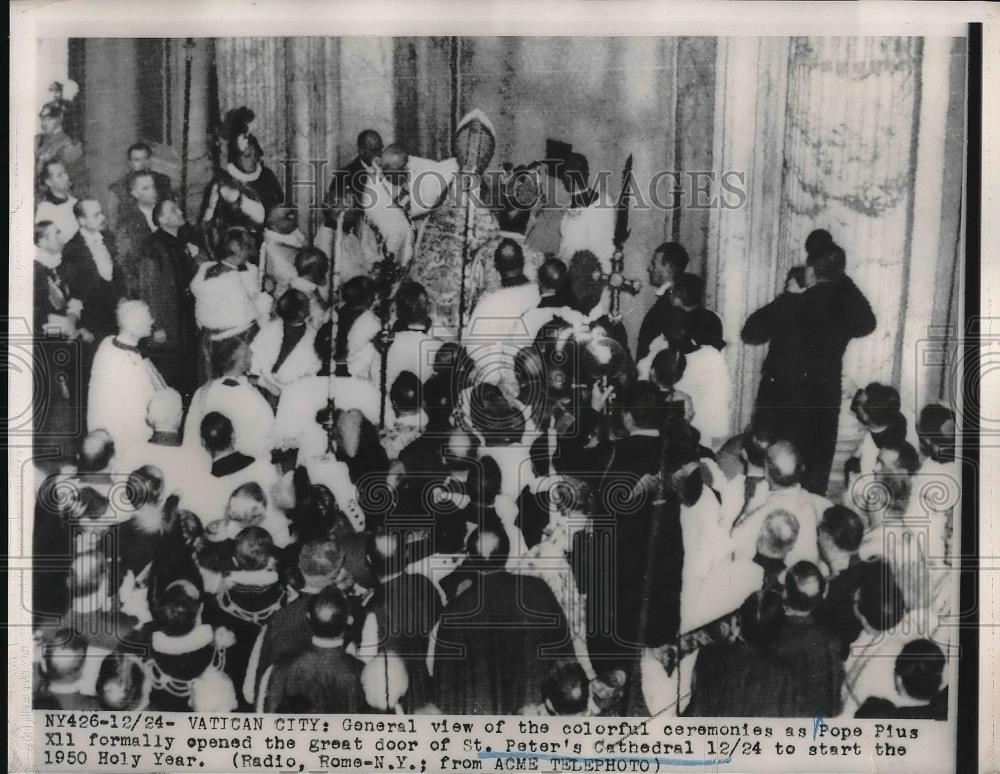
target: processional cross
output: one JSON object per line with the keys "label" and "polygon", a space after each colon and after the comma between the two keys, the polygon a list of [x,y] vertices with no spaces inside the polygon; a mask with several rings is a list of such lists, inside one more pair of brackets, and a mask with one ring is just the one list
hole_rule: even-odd
{"label": "processional cross", "polygon": [[601,272],[597,279],[610,290],[609,319],[614,323],[620,323],[622,319],[620,304],[622,291],[634,296],[639,292],[641,285],[639,280],[626,277],[624,273],[624,245],[630,235],[629,222],[629,204],[634,195],[631,191],[633,156],[630,154],[626,161],[623,174],[623,184],[616,205],[616,220],[613,238],[614,252],[610,261],[610,273]]}

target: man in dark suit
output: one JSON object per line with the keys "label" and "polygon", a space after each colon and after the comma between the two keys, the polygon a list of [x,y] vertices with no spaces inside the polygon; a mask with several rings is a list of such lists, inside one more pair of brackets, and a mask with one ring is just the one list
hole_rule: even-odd
{"label": "man in dark suit", "polygon": [[275,614],[261,632],[258,646],[259,654],[255,664],[252,660],[243,689],[247,699],[252,699],[251,685],[255,691],[259,681],[267,670],[276,663],[292,659],[308,650],[311,640],[311,631],[309,625],[309,606],[320,592],[335,582],[342,573],[345,563],[344,554],[333,541],[313,541],[303,546],[299,555],[298,564],[304,583],[298,597]]}
{"label": "man in dark suit", "polygon": [[304,702],[310,713],[333,714],[348,714],[360,712],[366,706],[360,680],[363,664],[344,650],[344,635],[350,623],[349,606],[342,593],[335,586],[328,586],[311,599],[309,605],[309,620],[312,633],[311,645],[304,653],[276,664],[265,677],[262,687],[264,693],[257,705],[267,712],[283,711],[288,702]]}
{"label": "man in dark suit", "polygon": [[120,218],[126,210],[132,207],[133,202],[130,192],[132,184],[132,178],[135,173],[144,172],[152,176],[155,190],[158,198],[162,200],[171,196],[172,182],[168,175],[151,170],[152,150],[149,145],[144,142],[137,142],[128,147],[127,154],[129,172],[124,175],[109,186],[109,191],[112,195],[112,202],[110,206],[110,220],[116,230],[120,224]]}
{"label": "man in dark suit", "polygon": [[153,217],[153,211],[159,199],[152,173],[148,171],[140,171],[129,175],[128,195],[127,203],[123,203],[119,210],[115,232],[115,240],[123,265],[126,269],[126,283],[131,285],[131,276],[135,273],[136,264],[140,259],[139,252],[156,229]]}
{"label": "man in dark suit", "polygon": [[151,216],[157,229],[145,239],[141,248],[129,256],[128,286],[130,294],[147,303],[159,330],[163,332],[162,341],[154,341],[150,346],[150,358],[170,385],[186,396],[195,391],[194,374],[190,364],[197,354],[197,336],[194,319],[194,304],[188,288],[198,266],[207,259],[207,251],[201,246],[194,230],[186,222],[177,202],[169,198],[155,203]]}
{"label": "man in dark suit", "polygon": [[383,142],[381,137],[375,130],[367,129],[360,133],[357,139],[358,155],[344,168],[333,173],[328,198],[329,203],[338,202],[348,203],[353,207],[359,207],[363,189],[375,173],[383,151]]}
{"label": "man in dark suit", "polygon": [[840,713],[842,706],[841,691],[844,680],[844,665],[840,655],[839,642],[814,620],[813,612],[823,596],[826,584],[816,565],[800,561],[787,571],[784,586],[783,613],[759,624],[761,631],[755,644],[740,642],[713,645],[701,651],[696,666],[693,695],[687,714],[695,716],[833,717]]}
{"label": "man in dark suit", "polygon": [[803,295],[800,314],[805,372],[801,434],[798,443],[805,457],[807,475],[805,485],[811,492],[825,494],[835,450],[841,401],[841,384],[843,356],[850,340],[868,335],[876,329],[876,319],[867,300],[851,279],[845,274],[846,258],[843,249],[832,243],[824,249],[810,255],[807,260],[806,281],[808,288]]}
{"label": "man in dark suit", "polygon": [[509,573],[506,569],[510,546],[502,525],[485,525],[470,535],[468,568],[471,583],[445,607],[433,645],[436,705],[445,714],[515,714],[527,705],[542,702],[542,686],[554,663],[573,654],[568,625],[561,607],[547,584],[539,578]]}
{"label": "man in dark suit", "polygon": [[125,294],[125,283],[123,273],[117,262],[117,253],[113,237],[104,231],[107,221],[100,203],[93,199],[84,199],[74,204],[74,214],[79,225],[79,231],[64,247],[59,273],[74,298],[79,298],[83,305],[79,325],[92,333],[97,344],[105,336],[117,333],[116,309],[118,302]]}
{"label": "man in dark suit", "polygon": [[648,354],[651,342],[658,336],[662,334],[666,336],[670,328],[670,321],[676,313],[673,309],[671,301],[671,291],[676,279],[684,273],[689,262],[688,253],[681,244],[674,242],[665,242],[655,249],[649,264],[648,275],[650,284],[655,290],[657,298],[643,319],[638,336],[637,343],[636,359],[640,360]]}
{"label": "man in dark suit", "polygon": [[432,686],[426,663],[431,632],[438,621],[442,607],[440,595],[431,580],[424,574],[408,571],[406,567],[409,557],[403,534],[398,530],[381,530],[372,536],[369,552],[370,560],[379,580],[378,587],[370,604],[362,635],[362,650],[373,657],[381,650],[393,652],[403,659],[409,680],[409,688],[405,700],[405,707],[412,710],[424,706],[432,700]]}
{"label": "man in dark suit", "polygon": [[880,556],[867,561],[861,559],[858,552],[864,536],[864,526],[860,517],[846,506],[834,505],[825,511],[820,522],[817,537],[820,554],[829,569],[827,593],[812,615],[820,625],[837,638],[841,645],[841,653],[845,659],[849,654],[850,646],[862,632],[863,627],[854,610],[856,592],[867,583],[882,582],[891,577],[891,569]]}

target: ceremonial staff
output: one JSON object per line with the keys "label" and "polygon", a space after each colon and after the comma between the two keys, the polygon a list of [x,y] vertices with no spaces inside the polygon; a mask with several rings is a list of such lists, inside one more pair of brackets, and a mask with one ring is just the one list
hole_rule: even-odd
{"label": "ceremonial staff", "polygon": [[193,38],[187,38],[184,45],[185,51],[185,63],[182,138],[182,157],[180,189],[181,193],[181,210],[186,216],[186,208],[188,195],[187,184],[189,149],[192,68],[193,52],[196,45]]}
{"label": "ceremonial staff", "polygon": [[[622,320],[621,305],[621,293],[626,292],[633,296],[641,290],[639,281],[626,277],[624,273],[624,245],[630,235],[629,222],[629,205],[633,195],[631,191],[633,156],[630,154],[624,166],[622,187],[616,203],[616,218],[613,236],[614,251],[610,261],[610,273],[595,275],[609,290],[610,302],[608,317],[612,324],[619,326]],[[608,373],[602,373],[599,383],[602,392],[608,391]],[[611,413],[611,400],[604,401],[603,409],[605,414]]]}
{"label": "ceremonial staff", "polygon": [[[463,335],[466,309],[466,288],[468,265],[470,258],[471,247],[470,245],[474,214],[471,195],[469,191],[465,191],[466,198],[463,236],[462,259],[460,279],[459,314],[457,335],[460,341]],[[460,179],[464,181],[466,175],[459,171]]]}
{"label": "ceremonial staff", "polygon": [[601,279],[610,289],[610,302],[609,317],[612,322],[620,323],[622,319],[620,307],[620,296],[623,291],[635,296],[640,291],[640,283],[636,280],[624,276],[624,245],[630,235],[629,222],[629,205],[633,195],[631,191],[633,156],[630,154],[625,163],[622,187],[616,205],[616,221],[613,237],[614,251],[610,263],[611,272],[607,275],[602,275]]}
{"label": "ceremonial staff", "polygon": [[328,439],[327,453],[333,454],[335,441],[334,424],[332,418],[335,408],[335,373],[336,369],[334,351],[337,337],[336,332],[339,317],[335,301],[339,283],[339,275],[337,271],[337,259],[342,246],[344,220],[346,211],[340,211],[337,220],[337,232],[328,270],[328,296],[330,304],[330,346],[326,354],[326,368],[328,375],[328,385],[327,406],[330,416],[327,427]]}

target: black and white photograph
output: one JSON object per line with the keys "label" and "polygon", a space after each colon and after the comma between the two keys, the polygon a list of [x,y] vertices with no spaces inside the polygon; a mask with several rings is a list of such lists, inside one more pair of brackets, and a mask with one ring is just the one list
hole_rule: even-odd
{"label": "black and white photograph", "polygon": [[[928,23],[881,25],[803,23],[803,33],[671,24],[665,9],[640,34],[616,32],[614,4],[588,3],[589,34],[574,32],[570,3],[539,29],[504,35],[468,9],[462,35],[437,17],[383,5],[391,25],[353,4],[350,33],[292,3],[222,7],[227,23],[170,18],[159,28],[133,7],[125,22],[33,24],[17,45],[31,66],[12,78],[11,295],[8,330],[10,512],[9,613],[32,747],[9,758],[10,771],[682,770],[955,772],[977,762],[977,687],[994,679],[962,634],[990,616],[975,593],[980,540],[978,425],[994,413],[980,398],[978,287],[983,44],[981,6],[957,3]],[[445,733],[459,717],[470,724],[463,750]]]}

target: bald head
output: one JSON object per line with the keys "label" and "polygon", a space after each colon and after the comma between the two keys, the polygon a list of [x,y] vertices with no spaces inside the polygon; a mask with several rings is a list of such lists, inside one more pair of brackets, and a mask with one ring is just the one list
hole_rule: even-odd
{"label": "bald head", "polygon": [[455,430],[449,435],[445,451],[445,455],[449,462],[457,464],[468,463],[476,458],[478,449],[478,442],[476,438],[469,433],[463,430]]}
{"label": "bald head", "polygon": [[397,172],[405,170],[408,160],[408,153],[401,145],[393,144],[384,149],[382,156],[382,168],[384,172]]}
{"label": "bald head", "polygon": [[177,391],[171,388],[165,388],[156,392],[150,399],[147,405],[146,422],[154,431],[169,432],[176,432],[180,429],[183,418],[183,405],[181,396]]}
{"label": "bald head", "polygon": [[816,565],[805,561],[800,561],[788,570],[785,581],[785,602],[786,610],[801,614],[808,613],[815,609],[824,596],[826,589],[826,582]]}
{"label": "bald head", "polygon": [[796,517],[787,511],[780,509],[769,513],[760,532],[757,543],[757,550],[761,555],[772,558],[781,559],[788,555],[795,543],[799,533],[799,523]]}
{"label": "bald head", "polygon": [[501,241],[494,254],[494,264],[498,273],[502,278],[516,276],[523,273],[524,265],[524,257],[522,248],[516,241],[506,238]]}
{"label": "bald head", "polygon": [[802,477],[803,469],[800,455],[792,443],[788,441],[777,441],[768,448],[765,465],[765,470],[768,481],[775,488],[789,488],[799,483]]}

